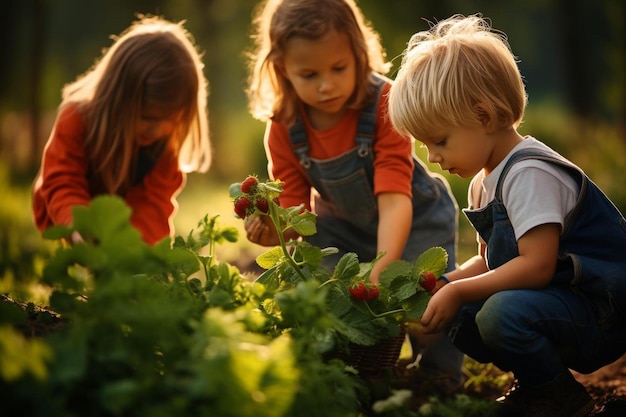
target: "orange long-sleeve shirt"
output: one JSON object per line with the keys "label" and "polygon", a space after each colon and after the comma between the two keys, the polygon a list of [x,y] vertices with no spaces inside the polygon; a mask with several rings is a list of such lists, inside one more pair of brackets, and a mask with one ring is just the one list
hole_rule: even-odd
{"label": "orange long-sleeve shirt", "polygon": [[[394,130],[387,116],[388,103],[387,96],[390,84],[383,86],[378,106],[375,138],[373,148],[375,153],[374,168],[374,195],[389,192],[402,193],[412,197],[411,184],[413,166],[413,145],[411,141]],[[304,203],[306,209],[311,210],[311,184],[306,173],[292,149],[292,145],[286,125],[269,121],[267,126],[264,140],[269,174],[272,179],[279,179],[284,182],[284,190],[280,197],[280,204],[284,207],[296,206]],[[360,111],[349,110],[335,126],[325,130],[315,130],[310,124],[307,118],[302,117],[310,147],[310,156],[316,159],[325,160],[341,155],[356,146],[355,139]]]}
{"label": "orange long-sleeve shirt", "polygon": [[[72,207],[76,205],[87,205],[96,196],[91,194],[88,179],[88,160],[83,144],[85,133],[85,124],[82,116],[75,106],[68,106],[60,112],[50,137],[44,149],[40,171],[34,183],[33,196],[33,211],[36,225],[42,231],[53,225],[69,225],[72,221]],[[184,174],[179,168],[177,157],[167,148],[159,158],[154,166],[144,177],[140,183],[131,187],[123,197],[126,203],[132,210],[130,221],[141,233],[144,241],[149,244],[153,244],[173,233],[172,221],[177,209],[176,197],[184,186],[186,178]]]}

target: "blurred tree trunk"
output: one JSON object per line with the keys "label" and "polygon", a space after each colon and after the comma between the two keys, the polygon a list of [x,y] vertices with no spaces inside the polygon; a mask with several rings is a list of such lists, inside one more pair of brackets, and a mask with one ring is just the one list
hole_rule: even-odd
{"label": "blurred tree trunk", "polygon": [[39,165],[39,159],[38,150],[43,148],[40,132],[41,128],[41,83],[44,64],[45,38],[44,36],[46,19],[45,6],[44,0],[33,0],[32,19],[33,19],[32,32],[32,46],[30,59],[29,88],[29,108],[31,129],[30,136],[31,143],[29,145],[31,157],[27,165],[29,170],[35,172]]}
{"label": "blurred tree trunk", "polygon": [[607,110],[602,98],[602,92],[606,85],[612,82],[610,69],[607,60],[607,50],[600,47],[611,41],[608,31],[610,26],[606,19],[605,13],[610,13],[605,4],[594,0],[557,0],[556,5],[556,13],[558,25],[559,42],[563,53],[563,58],[561,75],[564,80],[565,96],[573,112],[580,117],[594,117],[603,116]]}

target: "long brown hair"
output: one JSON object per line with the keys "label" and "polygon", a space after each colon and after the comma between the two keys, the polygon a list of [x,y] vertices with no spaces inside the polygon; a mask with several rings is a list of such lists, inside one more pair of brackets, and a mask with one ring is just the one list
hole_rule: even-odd
{"label": "long brown hair", "polygon": [[385,61],[385,54],[378,35],[364,18],[362,13],[353,0],[266,0],[256,12],[253,22],[253,34],[254,48],[248,56],[249,62],[249,73],[247,93],[249,101],[249,109],[254,118],[265,121],[270,118],[290,126],[295,120],[298,99],[293,88],[287,79],[278,70],[287,42],[295,37],[313,40],[321,38],[329,31],[333,29],[348,36],[356,61],[356,88],[348,104],[352,108],[360,108],[373,97],[370,79],[372,71],[384,74],[390,70],[390,64]]}
{"label": "long brown hair", "polygon": [[207,170],[211,161],[211,153],[208,129],[207,94],[208,84],[203,73],[203,64],[190,34],[183,27],[184,22],[174,23],[152,16],[140,16],[138,20],[116,38],[111,47],[105,50],[101,58],[93,67],[74,82],[64,87],[62,107],[74,102],[83,114],[86,126],[86,135],[84,144],[92,171],[109,193],[120,193],[129,187],[132,177],[132,170],[139,147],[135,136],[135,127],[145,106],[158,106],[166,112],[182,112],[181,122],[167,144],[178,158],[181,169],[186,172]]}

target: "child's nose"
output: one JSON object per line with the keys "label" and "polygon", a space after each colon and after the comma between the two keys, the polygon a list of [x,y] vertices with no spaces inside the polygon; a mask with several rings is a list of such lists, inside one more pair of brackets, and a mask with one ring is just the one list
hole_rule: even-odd
{"label": "child's nose", "polygon": [[321,81],[319,87],[319,91],[320,93],[324,93],[332,90],[332,81],[326,79]]}
{"label": "child's nose", "polygon": [[441,161],[441,158],[439,154],[435,152],[429,150],[428,153],[428,161],[431,163],[437,163]]}

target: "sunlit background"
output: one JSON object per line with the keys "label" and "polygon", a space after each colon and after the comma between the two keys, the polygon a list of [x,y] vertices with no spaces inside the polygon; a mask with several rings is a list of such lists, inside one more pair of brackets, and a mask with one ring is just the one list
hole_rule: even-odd
{"label": "sunlit background", "polygon": [[[249,45],[249,27],[252,11],[259,2],[248,0],[99,0],[27,0],[3,3],[0,31],[0,176],[0,277],[32,273],[38,254],[47,247],[32,224],[30,208],[30,186],[39,166],[42,147],[50,133],[62,86],[89,68],[103,48],[111,44],[110,36],[122,32],[135,18],[136,13],[157,14],[174,21],[186,20],[186,26],[203,52],[210,89],[210,122],[214,152],[214,163],[210,172],[204,175],[192,174],[179,200],[181,206],[176,219],[177,232],[186,235],[205,214],[220,214],[222,223],[241,227],[241,221],[233,217],[226,186],[251,173],[267,178],[262,140],[264,125],[248,115],[244,91],[246,75],[244,55]],[[394,77],[403,50],[411,33],[428,28],[428,22],[446,18],[456,13],[467,14],[480,13],[491,19],[494,27],[507,33],[513,52],[518,56],[530,98],[527,114],[520,132],[532,135],[554,147],[585,169],[624,213],[626,206],[626,167],[624,37],[625,6],[623,0],[513,0],[496,2],[487,0],[360,0],[359,4],[372,25],[380,33],[389,60],[395,63],[390,78]],[[238,244],[218,251],[225,260],[243,265],[262,250],[242,238]],[[474,236],[462,215],[460,221],[460,260],[475,252]],[[467,181],[446,174],[460,206],[465,207]],[[424,160],[424,152],[418,148],[417,153]]]}

